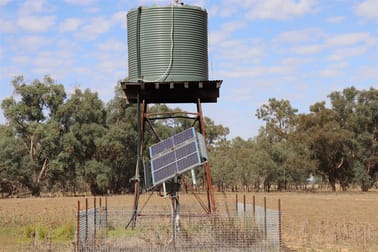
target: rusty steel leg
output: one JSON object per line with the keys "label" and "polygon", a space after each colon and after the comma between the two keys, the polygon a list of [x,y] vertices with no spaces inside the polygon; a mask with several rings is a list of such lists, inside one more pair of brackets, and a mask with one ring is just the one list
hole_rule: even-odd
{"label": "rusty steel leg", "polygon": [[[144,123],[141,122],[144,121],[144,112],[145,111],[141,112],[141,104],[139,94],[138,92],[137,101],[137,129],[138,133],[137,142],[137,159],[134,180],[134,194],[133,211],[132,216],[129,222],[126,226],[127,229],[130,224],[131,224],[133,230],[135,228],[136,224],[137,213],[140,194],[140,170],[142,158],[141,155],[142,155],[143,137],[143,133]],[[143,111],[145,107],[145,101],[143,101]]]}
{"label": "rusty steel leg", "polygon": [[[210,166],[209,161],[207,161],[204,166],[205,173],[206,189],[208,201],[208,208],[210,213],[214,213],[216,209],[215,206],[215,200],[212,185],[211,169]],[[205,125],[204,122],[202,110],[201,101],[198,97],[197,104],[197,112],[199,117],[200,131],[204,138],[206,139]],[[207,150],[207,146],[205,142],[206,148]]]}

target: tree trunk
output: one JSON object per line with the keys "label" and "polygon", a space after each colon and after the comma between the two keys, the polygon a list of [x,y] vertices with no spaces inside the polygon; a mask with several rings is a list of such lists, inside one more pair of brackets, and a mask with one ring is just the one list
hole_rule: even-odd
{"label": "tree trunk", "polygon": [[368,192],[369,188],[369,185],[368,185],[364,183],[361,185],[361,191],[364,192]]}
{"label": "tree trunk", "polygon": [[334,177],[329,176],[329,183],[333,192],[337,191],[336,190],[336,181]]}

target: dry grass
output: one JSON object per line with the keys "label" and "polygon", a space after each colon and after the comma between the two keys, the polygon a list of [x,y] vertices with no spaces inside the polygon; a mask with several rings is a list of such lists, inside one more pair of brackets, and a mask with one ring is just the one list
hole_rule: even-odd
{"label": "dry grass", "polygon": [[378,192],[361,193],[359,192],[350,192],[342,193],[284,193],[256,194],[256,203],[263,206],[263,197],[267,195],[269,208],[277,209],[277,200],[281,199],[283,215],[282,221],[283,229],[283,240],[286,246],[292,249],[303,251],[378,251]]}
{"label": "dry grass", "polygon": [[[262,206],[264,197],[267,197],[268,208],[277,209],[277,203],[280,198],[283,214],[282,222],[283,226],[283,239],[285,246],[293,250],[304,251],[378,251],[378,216],[377,212],[378,206],[378,192],[361,193],[357,192],[342,193],[256,193],[256,204]],[[16,251],[33,249],[38,250],[42,248],[40,244],[44,244],[45,248],[56,248],[69,251],[73,248],[70,239],[54,238],[54,233],[65,225],[75,225],[75,213],[77,206],[77,201],[81,199],[81,207],[85,203],[84,198],[64,197],[60,198],[38,198],[16,199],[0,199],[0,251]],[[219,211],[235,211],[235,193],[222,194],[218,193],[216,199]],[[108,208],[126,208],[131,210],[133,197],[129,195],[108,197]],[[146,206],[146,210],[151,206],[169,206],[169,200],[154,195]],[[185,195],[181,194],[181,204],[195,205],[196,200],[191,194]],[[27,231],[45,232],[46,235],[28,236]],[[147,199],[147,195],[141,195],[140,208]],[[247,203],[252,204],[252,194],[247,195]],[[239,193],[239,202],[242,202],[243,193]],[[93,201],[90,197],[89,207],[93,207]]]}

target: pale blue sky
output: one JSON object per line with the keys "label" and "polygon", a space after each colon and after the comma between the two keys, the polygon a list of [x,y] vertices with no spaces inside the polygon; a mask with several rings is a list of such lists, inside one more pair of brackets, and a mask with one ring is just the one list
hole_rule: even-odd
{"label": "pale blue sky", "polygon": [[[185,4],[201,6],[209,12],[209,64],[210,79],[224,79],[219,101],[215,104],[203,104],[204,113],[216,122],[231,128],[230,138],[240,136],[246,139],[255,136],[262,123],[254,115],[256,110],[271,97],[290,100],[291,104],[301,112],[308,112],[308,107],[317,101],[326,100],[329,93],[333,91],[339,91],[352,85],[359,89],[378,88],[378,0],[247,0],[243,1],[229,0],[186,0]],[[15,75],[23,75],[27,81],[49,75],[64,85],[69,93],[76,87],[97,91],[102,100],[106,102],[112,98],[117,80],[127,76],[126,14],[132,8],[157,4],[165,6],[175,2],[168,0],[141,0],[137,1],[117,0],[32,0],[28,1],[14,0],[0,0],[0,99],[10,96],[13,92],[11,81]],[[184,109],[195,110],[194,106],[185,104]],[[4,124],[4,118],[0,114],[0,122]]]}

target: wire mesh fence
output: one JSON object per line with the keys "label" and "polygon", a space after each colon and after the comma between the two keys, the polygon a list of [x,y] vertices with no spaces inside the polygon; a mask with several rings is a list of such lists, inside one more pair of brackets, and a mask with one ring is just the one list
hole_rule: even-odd
{"label": "wire mesh fence", "polygon": [[253,219],[256,226],[260,230],[262,230],[264,236],[263,238],[270,244],[270,248],[275,251],[279,251],[282,244],[281,233],[281,222],[280,224],[281,213],[279,210],[275,210],[266,208],[259,206],[254,206],[250,204],[245,205],[242,203],[238,203],[238,215],[241,216],[245,215],[246,216]]}
{"label": "wire mesh fence", "polygon": [[[178,217],[170,206],[149,206],[138,214],[135,228],[124,229],[133,214],[130,210],[111,208],[107,208],[106,215],[106,232],[103,232],[104,236],[97,236],[97,239],[79,239],[77,251],[280,251],[281,244],[280,233],[280,212],[257,206],[245,205],[238,203],[238,211],[220,212],[216,214],[207,214],[196,205],[188,205],[182,206]],[[81,211],[80,219],[93,218],[96,212]],[[88,227],[94,222],[87,221],[88,230],[93,230]],[[80,238],[85,234],[80,228]],[[94,237],[89,235],[86,237]]]}
{"label": "wire mesh fence", "polygon": [[100,198],[99,202],[99,206],[97,208],[97,199],[93,197],[93,208],[88,208],[88,199],[85,200],[85,206],[80,210],[80,201],[78,201],[78,207],[76,215],[77,221],[76,231],[75,236],[75,247],[77,251],[85,251],[90,247],[94,247],[103,240],[106,239],[107,223],[107,204],[105,198],[105,206],[102,206],[102,202]]}

